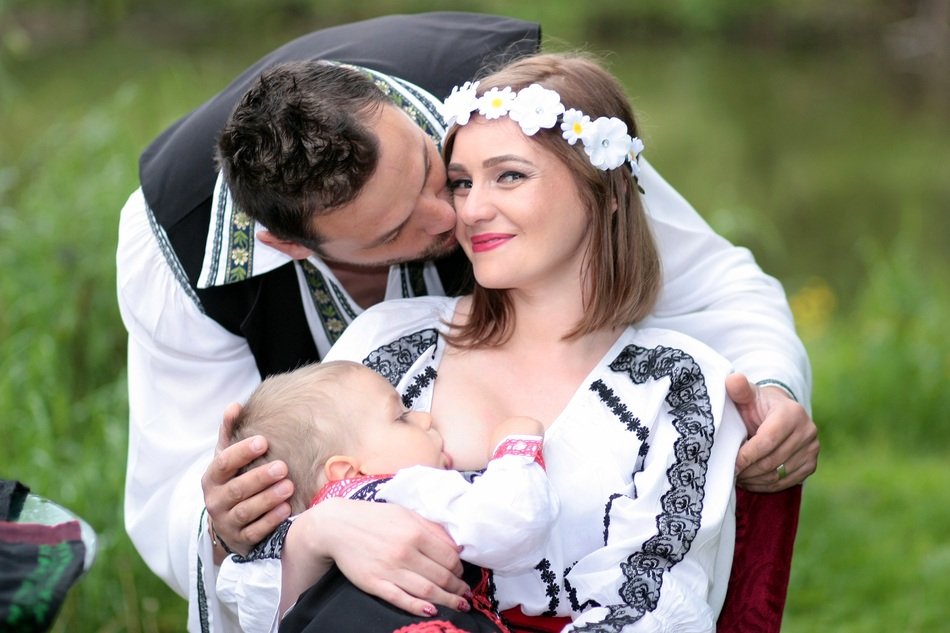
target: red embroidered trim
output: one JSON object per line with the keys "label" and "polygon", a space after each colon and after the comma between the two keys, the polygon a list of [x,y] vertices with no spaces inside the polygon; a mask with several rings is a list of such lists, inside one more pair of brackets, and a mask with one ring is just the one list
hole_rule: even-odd
{"label": "red embroidered trim", "polygon": [[311,501],[310,506],[311,507],[328,498],[349,498],[354,491],[373,481],[393,477],[389,474],[383,475],[371,475],[328,482],[316,494]]}
{"label": "red embroidered trim", "polygon": [[453,624],[447,621],[439,620],[431,620],[407,625],[393,631],[393,633],[465,633],[465,631],[457,627]]}
{"label": "red embroidered trim", "polygon": [[540,438],[536,439],[512,438],[506,438],[498,447],[493,454],[492,459],[496,459],[506,455],[518,455],[532,457],[543,469],[545,466],[543,456],[543,442]]}

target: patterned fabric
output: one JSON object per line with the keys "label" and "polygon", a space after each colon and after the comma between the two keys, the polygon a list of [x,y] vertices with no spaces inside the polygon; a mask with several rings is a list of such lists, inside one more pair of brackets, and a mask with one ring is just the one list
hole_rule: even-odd
{"label": "patterned fabric", "polygon": [[69,589],[79,578],[83,571],[86,552],[79,521],[73,520],[53,525],[46,525],[30,522],[19,523],[21,513],[30,489],[18,481],[0,480],[0,585],[0,631],[45,631],[52,627]]}
{"label": "patterned fabric", "polygon": [[289,520],[285,520],[265,539],[259,543],[245,556],[237,554],[231,554],[231,558],[238,563],[246,563],[264,559],[269,559],[280,560],[285,540],[292,522]]}
{"label": "patterned fabric", "polygon": [[350,498],[371,501],[376,501],[376,494],[380,484],[391,479],[391,475],[370,475],[366,476],[328,482],[318,491],[311,502],[310,507],[329,498]]}
{"label": "patterned fabric", "polygon": [[675,460],[667,472],[669,489],[661,498],[662,513],[656,517],[657,533],[646,541],[642,550],[631,555],[619,566],[626,580],[619,591],[625,605],[609,607],[609,616],[600,623],[577,627],[577,631],[622,631],[624,626],[636,621],[657,608],[665,574],[683,559],[700,529],[707,468],[715,433],[714,420],[702,371],[694,359],[683,351],[659,346],[652,349],[632,345],[625,348],[609,366],[612,371],[626,374],[634,384],[642,384],[649,380],[670,379],[669,390],[665,398],[673,417],[672,423],[680,436],[673,445]]}
{"label": "patterned fabric", "polygon": [[543,445],[542,439],[528,439],[520,437],[504,439],[493,452],[492,459],[497,459],[507,455],[518,455],[530,457],[543,468],[544,462],[542,449]]}
{"label": "patterned fabric", "polygon": [[[724,387],[729,363],[694,339],[667,330],[629,330],[624,332],[589,374],[544,434],[544,459],[548,475],[561,501],[561,511],[553,527],[554,537],[546,555],[536,559],[530,571],[508,578],[494,577],[494,600],[502,611],[518,604],[527,615],[572,616],[574,630],[615,632],[645,630],[714,631],[716,614],[724,598],[731,561],[735,455],[746,432],[736,410],[727,404]],[[392,302],[370,309],[352,324],[327,359],[359,360],[382,374],[419,409],[429,411],[446,347],[441,334],[454,313],[457,299],[431,298]],[[690,565],[681,565],[688,558],[696,558]]]}
{"label": "patterned fabric", "polygon": [[[422,356],[423,352],[432,349],[433,354],[437,351],[438,331],[432,328],[408,334],[397,339],[374,350],[362,360],[363,364],[386,378],[394,387],[398,385],[412,365]],[[418,385],[419,381],[413,381]]]}

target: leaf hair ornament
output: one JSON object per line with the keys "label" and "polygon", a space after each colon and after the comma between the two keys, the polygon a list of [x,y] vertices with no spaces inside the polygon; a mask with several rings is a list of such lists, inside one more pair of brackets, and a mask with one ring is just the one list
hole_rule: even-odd
{"label": "leaf hair ornament", "polygon": [[640,138],[629,136],[626,124],[617,117],[599,117],[593,120],[578,109],[566,109],[557,92],[534,83],[514,93],[511,87],[492,88],[480,96],[476,93],[480,82],[468,82],[454,88],[439,108],[447,127],[467,125],[474,111],[489,120],[507,116],[518,123],[524,135],[532,136],[542,129],[551,129],[560,121],[562,136],[571,146],[580,140],[591,163],[597,168],[605,171],[627,164],[637,182],[641,171],[637,160],[645,147]]}

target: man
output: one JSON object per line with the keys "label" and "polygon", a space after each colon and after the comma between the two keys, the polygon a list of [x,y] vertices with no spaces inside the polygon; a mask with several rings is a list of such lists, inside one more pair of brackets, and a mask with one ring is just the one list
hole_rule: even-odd
{"label": "man", "polygon": [[[141,187],[123,208],[117,261],[120,309],[129,333],[130,444],[126,496],[126,528],[149,566],[183,596],[203,573],[196,550],[208,543],[204,505],[215,522],[214,540],[244,553],[287,518],[292,487],[280,462],[234,478],[236,471],[267,448],[253,439],[221,451],[209,468],[220,414],[229,403],[243,400],[264,376],[318,360],[359,310],[386,298],[462,290],[459,253],[432,263],[410,263],[451,250],[454,214],[445,191],[445,175],[436,144],[444,129],[431,95],[444,98],[452,86],[476,75],[487,62],[535,51],[541,34],[537,24],[490,16],[438,13],[387,17],[320,31],[295,41],[266,56],[215,97],[163,133],[141,156]],[[794,398],[809,402],[810,371],[779,284],[760,271],[749,253],[716,236],[683,199],[646,163],[641,181],[664,263],[664,291],[652,322],[703,338],[761,387],[735,375],[728,386],[754,436],[739,455],[740,482],[751,490],[778,490],[800,482],[815,469],[818,449],[815,426]],[[444,535],[401,509],[349,506],[327,518],[319,559],[334,561],[357,586],[416,613],[433,603],[454,606],[465,591],[456,550]],[[293,59],[312,61],[288,66],[258,82],[261,71]],[[220,132],[221,161],[227,181],[214,171],[213,150]],[[229,112],[249,89],[253,90],[226,125]],[[311,60],[333,60],[355,66],[315,63]]]}

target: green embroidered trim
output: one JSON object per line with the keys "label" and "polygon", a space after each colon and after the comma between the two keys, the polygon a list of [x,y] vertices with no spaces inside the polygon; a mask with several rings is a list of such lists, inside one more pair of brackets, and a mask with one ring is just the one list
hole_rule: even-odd
{"label": "green embroidered trim", "polygon": [[251,273],[251,263],[253,259],[254,237],[253,232],[255,223],[243,212],[235,207],[232,217],[230,229],[228,233],[228,260],[226,274],[227,283],[242,281],[250,277]]}
{"label": "green embroidered trim", "polygon": [[424,264],[417,262],[412,262],[400,265],[400,270],[401,292],[403,297],[415,297],[428,295],[428,291],[424,277]]}
{"label": "green embroidered trim", "polygon": [[61,542],[53,545],[43,544],[37,546],[36,564],[30,575],[22,580],[9,605],[5,624],[18,625],[11,629],[3,628],[3,630],[34,630],[29,624],[50,624],[59,607],[56,593],[62,589],[60,585],[69,580],[69,574],[77,558],[76,553],[69,542]]}
{"label": "green embroidered trim", "polygon": [[[442,119],[436,103],[432,103],[430,99],[420,93],[409,83],[363,67],[346,64],[339,64],[364,74],[383,92],[392,103],[404,111],[410,118],[440,146],[444,129],[439,129],[433,125],[433,119],[441,123]],[[427,112],[423,114],[407,95],[412,95],[420,103],[426,106]]]}
{"label": "green embroidered trim", "polygon": [[[313,264],[306,260],[301,260],[300,262],[313,302],[327,338],[331,345],[341,336],[347,325],[347,320],[341,313],[341,306],[338,302],[342,303],[343,312],[348,314],[351,319],[356,317],[348,302],[340,290],[326,280],[323,275]],[[334,302],[334,293],[338,300]]]}

